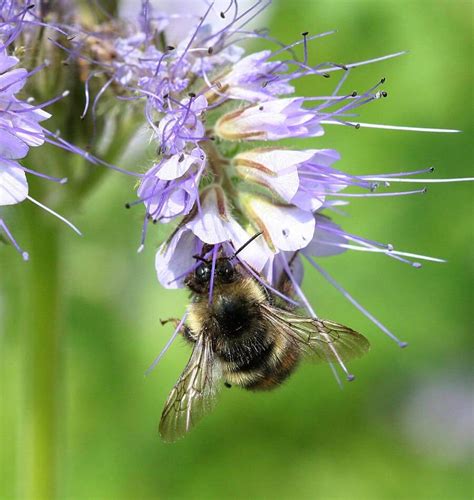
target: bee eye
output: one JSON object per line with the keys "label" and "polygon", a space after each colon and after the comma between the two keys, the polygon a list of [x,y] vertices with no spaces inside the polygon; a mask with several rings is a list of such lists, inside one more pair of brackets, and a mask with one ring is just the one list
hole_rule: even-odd
{"label": "bee eye", "polygon": [[225,282],[230,282],[233,280],[234,276],[234,267],[232,263],[228,260],[223,260],[225,261],[221,262],[218,268],[218,273],[220,278]]}
{"label": "bee eye", "polygon": [[210,266],[206,263],[202,263],[197,267],[195,271],[195,275],[197,280],[203,283],[209,281],[210,277],[210,271],[211,273]]}

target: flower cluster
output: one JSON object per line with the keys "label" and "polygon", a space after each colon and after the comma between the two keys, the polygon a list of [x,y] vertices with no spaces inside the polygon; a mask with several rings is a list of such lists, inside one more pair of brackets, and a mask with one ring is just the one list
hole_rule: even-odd
{"label": "flower cluster", "polygon": [[[29,72],[25,68],[17,67],[20,62],[18,57],[10,55],[15,40],[27,30],[32,30],[38,23],[33,15],[34,5],[24,5],[23,2],[3,1],[0,5],[0,207],[17,204],[27,199],[63,221],[79,234],[79,230],[67,220],[29,195],[26,173],[62,184],[66,182],[67,178],[56,178],[26,167],[17,161],[26,157],[31,147],[38,147],[49,141],[49,132],[39,123],[51,117],[43,108],[68,95],[67,91],[39,105],[34,105],[32,97],[25,101],[17,97],[31,76],[48,66],[48,61]],[[10,242],[26,261],[29,257],[28,253],[22,250],[7,225],[4,219],[0,217],[0,227]]]}
{"label": "flower cluster", "polygon": [[[289,46],[276,42],[264,32],[248,30],[247,24],[266,6],[259,0],[242,12],[236,0],[231,0],[226,10],[217,13],[213,2],[198,17],[167,15],[153,11],[148,0],[144,0],[137,23],[113,20],[91,27],[58,23],[50,25],[59,36],[49,42],[70,61],[78,63],[80,77],[85,86],[83,118],[90,112],[94,120],[100,100],[113,96],[115,105],[137,110],[148,124],[157,155],[145,173],[138,174],[137,200],[125,206],[144,205],[145,213],[139,250],[144,248],[149,223],[173,223],[174,231],[158,250],[155,261],[157,276],[162,285],[169,288],[183,287],[185,278],[198,265],[194,256],[215,260],[220,253],[231,255],[256,234],[261,234],[236,257],[263,285],[290,302],[295,302],[278,288],[283,274],[289,278],[299,301],[315,317],[315,313],[300,288],[304,257],[358,308],[401,346],[405,345],[336,283],[319,264],[318,258],[351,250],[380,253],[419,268],[419,260],[440,260],[398,251],[391,246],[347,233],[326,215],[352,198],[411,195],[425,192],[425,188],[398,192],[383,189],[397,182],[430,182],[411,176],[431,170],[394,174],[350,175],[337,168],[340,155],[335,149],[301,149],[284,147],[282,139],[316,138],[324,134],[326,125],[434,131],[423,129],[352,122],[356,109],[387,96],[383,78],[363,92],[341,92],[351,71],[356,67],[399,56],[402,52],[348,64],[323,63],[310,65],[308,55],[310,44],[333,33],[305,34]],[[96,163],[129,173],[100,160],[43,128],[39,123],[50,116],[42,108],[66,94],[56,97],[39,106],[16,97],[31,74],[43,69],[47,62],[29,72],[14,68],[19,61],[8,48],[24,29],[46,24],[33,6],[5,0],[0,5],[0,205],[15,204],[30,198],[25,172],[59,182],[65,181],[29,170],[19,163],[31,147],[49,142]],[[339,75],[331,95],[304,97],[295,95],[294,81],[307,77],[323,79]],[[274,48],[248,54],[236,42],[260,37]],[[195,21],[184,37],[175,34],[181,22]],[[2,218],[0,226],[16,248],[20,250]]]}
{"label": "flower cluster", "polygon": [[[316,224],[315,212],[332,204],[326,197],[352,185],[369,187],[371,183],[342,174],[331,166],[340,157],[335,150],[287,150],[277,146],[247,150],[230,159],[222,152],[227,142],[238,142],[243,150],[243,142],[260,141],[273,142],[292,137],[315,137],[324,134],[323,123],[346,123],[342,116],[362,105],[387,94],[377,89],[382,82],[360,95],[339,96],[336,92],[316,106],[308,106],[315,98],[289,97],[294,91],[291,81],[309,75],[327,77],[332,70],[350,70],[345,66],[326,63],[312,67],[307,64],[307,43],[328,33],[311,37],[303,33],[303,39],[290,46],[247,55],[232,42],[236,35],[243,36],[242,25],[251,19],[259,3],[240,14],[236,1],[231,3],[233,14],[222,15],[222,28],[213,31],[208,18],[214,14],[211,7],[197,20],[195,29],[175,47],[166,45],[166,37],[176,19],[153,13],[149,4],[144,2],[141,23],[118,40],[96,32],[93,37],[94,55],[103,54],[99,72],[108,76],[100,93],[109,86],[117,88],[123,99],[145,100],[145,112],[159,154],[155,163],[143,176],[138,191],[139,200],[146,208],[141,249],[149,221],[166,223],[181,216],[179,228],[158,252],[156,261],[158,276],[163,285],[169,287],[183,286],[182,260],[192,269],[194,255],[202,250],[203,245],[230,244],[234,249],[256,232],[262,231],[264,238],[242,253],[241,258],[259,273],[271,263],[277,253],[299,251],[312,243]],[[296,45],[304,45],[304,62],[291,56]],[[173,271],[174,267],[181,270],[180,277]],[[285,61],[280,60],[284,54],[290,54]],[[91,39],[82,42],[91,45]]]}
{"label": "flower cluster", "polygon": [[[438,261],[433,258],[396,251],[392,246],[347,233],[327,216],[326,212],[346,204],[351,197],[396,196],[426,192],[424,188],[400,192],[378,191],[394,182],[410,182],[409,176],[430,170],[389,175],[350,175],[338,169],[339,152],[332,149],[290,149],[279,144],[282,139],[317,137],[324,134],[326,125],[344,125],[355,128],[370,127],[423,130],[352,122],[355,109],[387,96],[383,78],[365,92],[340,93],[352,68],[397,56],[402,52],[350,64],[323,63],[315,65],[308,64],[309,43],[332,32],[310,36],[306,32],[294,43],[247,55],[235,42],[239,40],[258,37],[273,42],[265,33],[245,30],[245,25],[260,11],[260,1],[241,13],[237,1],[230,2],[228,10],[220,13],[221,24],[216,26],[213,4],[196,20],[194,28],[175,46],[166,44],[173,32],[173,25],[181,18],[153,12],[149,3],[144,0],[139,24],[128,24],[118,39],[96,31],[93,36],[94,50],[89,60],[98,66],[89,76],[105,75],[97,100],[110,86],[123,100],[141,102],[156,145],[157,157],[153,164],[142,176],[138,189],[138,200],[125,206],[144,204],[146,211],[139,250],[143,249],[149,222],[175,223],[175,229],[158,250],[155,262],[158,279],[167,288],[182,287],[185,277],[197,267],[196,254],[214,261],[221,252],[230,256],[255,234],[263,234],[239,253],[238,260],[265,286],[292,303],[278,288],[282,275],[288,276],[300,302],[316,317],[301,289],[303,256],[374,323],[403,347],[405,343],[400,341],[326,273],[316,258],[352,250],[381,253],[418,268],[420,259]],[[294,96],[293,81],[308,76],[327,78],[336,72],[341,75],[331,96],[305,97]],[[298,49],[303,53],[301,59],[295,55]],[[90,46],[90,38],[80,42]]]}

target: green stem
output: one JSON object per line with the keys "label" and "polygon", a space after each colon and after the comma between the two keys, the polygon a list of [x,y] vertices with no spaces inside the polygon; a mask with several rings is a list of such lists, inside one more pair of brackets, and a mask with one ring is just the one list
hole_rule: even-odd
{"label": "green stem", "polygon": [[24,310],[26,328],[23,335],[25,363],[24,396],[24,421],[22,437],[22,456],[21,498],[32,499],[52,499],[57,496],[56,483],[57,477],[58,411],[59,407],[61,371],[60,361],[61,347],[60,309],[59,304],[60,290],[62,285],[59,266],[59,234],[60,226],[57,220],[38,212],[37,207],[31,207],[28,217],[31,236],[28,247],[31,258],[26,265],[26,279],[24,285],[27,289],[26,306]]}

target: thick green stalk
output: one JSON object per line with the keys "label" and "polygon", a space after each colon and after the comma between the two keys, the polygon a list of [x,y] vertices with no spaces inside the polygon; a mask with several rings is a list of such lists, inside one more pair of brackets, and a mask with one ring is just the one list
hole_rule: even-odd
{"label": "thick green stalk", "polygon": [[23,386],[24,390],[23,425],[21,445],[20,497],[27,499],[54,499],[57,495],[58,435],[58,415],[60,396],[61,364],[61,328],[60,321],[61,311],[59,301],[62,284],[60,273],[59,232],[63,229],[57,220],[37,211],[37,207],[32,207],[28,214],[31,237],[28,246],[30,260],[25,266],[26,281],[21,285],[27,288],[26,306],[23,311],[25,328],[23,333],[24,373]]}

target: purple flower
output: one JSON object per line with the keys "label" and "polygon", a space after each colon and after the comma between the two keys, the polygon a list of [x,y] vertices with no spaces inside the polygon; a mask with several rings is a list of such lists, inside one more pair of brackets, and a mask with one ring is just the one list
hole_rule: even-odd
{"label": "purple flower", "polygon": [[[247,231],[238,223],[232,215],[227,197],[222,187],[218,185],[212,185],[204,190],[201,194],[200,207],[199,211],[191,220],[186,223],[186,227],[192,230],[195,235],[204,243],[209,244],[216,244],[226,242],[231,242],[234,248],[238,248],[246,242],[249,236]],[[259,270],[263,267],[271,252],[265,244],[261,241],[256,244],[256,248],[246,252],[244,250],[242,258],[247,259],[249,263],[255,268]]]}
{"label": "purple flower", "polygon": [[8,56],[5,50],[0,52],[0,129],[1,133],[0,144],[0,157],[11,159],[18,159],[23,158],[27,155],[29,147],[43,145],[45,137],[44,132],[39,122],[50,117],[50,114],[18,99],[15,96],[24,86],[28,77],[28,72],[24,68],[10,69],[19,62],[17,58]]}
{"label": "purple flower", "polygon": [[294,92],[294,88],[285,81],[280,81],[278,76],[287,70],[287,66],[279,61],[268,61],[272,54],[270,50],[260,52],[248,55],[235,63],[227,73],[212,80],[212,86],[206,95],[210,103],[222,99],[228,99],[242,100],[252,102],[262,102],[274,99],[275,96],[290,94]]}
{"label": "purple flower", "polygon": [[[79,230],[67,220],[38,201],[29,196],[27,179],[25,172],[56,182],[62,183],[66,182],[67,178],[55,178],[24,167],[16,161],[25,157],[28,153],[30,147],[37,147],[43,145],[46,140],[46,132],[40,124],[40,122],[52,116],[39,106],[35,106],[16,97],[16,93],[20,92],[26,83],[29,76],[28,72],[22,68],[12,69],[20,61],[15,57],[9,56],[5,48],[0,51],[0,206],[13,205],[21,202],[27,199],[57,217],[68,225],[79,234]],[[0,217],[0,227],[14,247],[21,253],[24,259],[28,260],[28,253],[23,251],[20,247],[3,219]]]}
{"label": "purple flower", "polygon": [[322,117],[316,112],[303,108],[304,98],[292,98],[276,99],[268,101],[263,104],[240,109],[222,116],[217,123],[215,129],[217,135],[224,139],[231,140],[277,140],[295,137],[313,137],[323,135],[324,131],[320,123]]}

